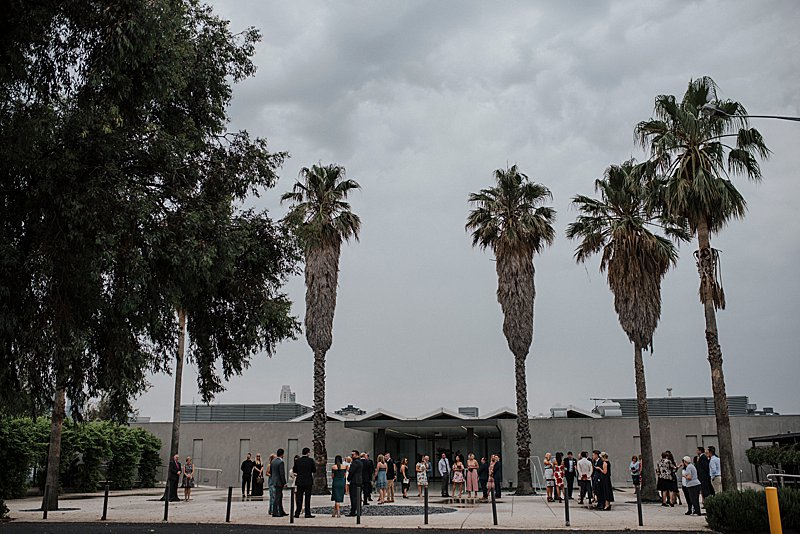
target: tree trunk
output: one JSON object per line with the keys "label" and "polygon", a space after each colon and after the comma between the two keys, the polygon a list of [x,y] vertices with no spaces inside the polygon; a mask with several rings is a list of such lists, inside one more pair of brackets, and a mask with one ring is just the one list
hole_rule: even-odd
{"label": "tree trunk", "polygon": [[516,400],[517,416],[517,429],[516,438],[518,462],[518,470],[517,475],[518,487],[515,495],[533,495],[532,477],[530,465],[530,446],[531,438],[528,414],[526,370],[526,355],[515,355]]}
{"label": "tree trunk", "polygon": [[722,365],[723,361],[721,348],[719,343],[714,300],[707,288],[714,283],[716,270],[710,242],[709,230],[706,221],[701,221],[697,228],[699,249],[697,255],[698,269],[701,281],[700,297],[704,307],[705,323],[705,335],[707,343],[708,356],[711,372],[712,392],[713,392],[721,468],[723,491],[733,491],[737,490],[737,484],[727,397]]}
{"label": "tree trunk", "polygon": [[47,501],[43,497],[42,505],[42,509],[53,510],[58,510],[58,499],[60,486],[59,477],[61,458],[61,442],[65,411],[66,393],[64,387],[57,387],[54,398],[54,403],[51,418],[51,424],[50,439],[47,462],[46,487],[50,487],[47,493]]}
{"label": "tree trunk", "polygon": [[312,494],[328,494],[327,479],[326,421],[325,398],[325,351],[316,351],[314,358],[314,408],[312,421],[313,425],[313,446],[316,469],[313,483]]}
{"label": "tree trunk", "polygon": [[178,314],[179,325],[178,348],[176,358],[174,396],[173,412],[172,431],[170,449],[170,459],[176,454],[178,454],[180,433],[180,412],[181,400],[182,378],[185,350],[186,314],[185,310],[179,309]]}
{"label": "tree trunk", "polygon": [[649,418],[647,399],[646,385],[642,355],[643,349],[640,345],[634,343],[634,360],[638,418],[641,452],[641,484],[640,493],[643,501],[659,501],[656,489],[656,475],[653,458],[651,430]]}

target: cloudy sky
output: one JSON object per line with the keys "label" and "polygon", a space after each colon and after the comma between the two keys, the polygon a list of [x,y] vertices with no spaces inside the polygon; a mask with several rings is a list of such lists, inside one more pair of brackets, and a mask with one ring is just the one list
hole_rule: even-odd
{"label": "cloudy sky", "polygon": [[[751,114],[800,115],[800,4],[795,1],[641,2],[637,1],[505,2],[299,2],[230,0],[213,3],[235,31],[256,25],[264,35],[255,57],[258,74],[235,87],[230,127],[268,138],[273,149],[291,152],[278,186],[259,201],[277,218],[285,213],[276,198],[291,186],[300,168],[317,162],[342,164],[363,189],[352,197],[352,207],[363,219],[361,241],[343,248],[333,346],[327,358],[327,406],[330,411],[350,403],[369,410],[380,407],[411,416],[439,407],[479,406],[483,412],[514,403],[513,361],[501,331],[502,316],[495,298],[496,280],[492,255],[472,248],[464,227],[469,193],[491,185],[493,170],[512,164],[553,191],[558,239],[536,259],[535,337],[527,365],[530,414],[548,413],[556,403],[593,407],[592,397],[634,397],[632,349],[617,322],[610,293],[596,261],[576,266],[564,229],[577,216],[569,201],[575,193],[593,194],[593,182],[609,164],[646,156],[633,143],[634,126],[651,115],[656,94],[682,95],[690,78],[709,74],[720,85],[722,97],[741,101]],[[736,180],[750,207],[746,220],[734,222],[711,242],[722,251],[722,274],[729,307],[718,318],[728,392],[784,413],[800,413],[798,324],[800,228],[792,200],[799,194],[800,122],[753,119],[772,151],[760,185]],[[679,266],[664,280],[662,319],[655,337],[655,352],[645,360],[649,396],[664,396],[671,386],[676,396],[712,395],[692,244],[682,246]],[[262,355],[214,401],[222,403],[277,403],[281,384],[290,384],[301,403],[312,404],[312,354],[303,337],[281,345],[272,359]],[[153,388],[136,402],[142,415],[167,421],[172,401],[171,377],[152,377]],[[299,276],[287,286],[297,317],[303,317],[304,282]],[[199,402],[192,366],[184,375],[183,403]]]}

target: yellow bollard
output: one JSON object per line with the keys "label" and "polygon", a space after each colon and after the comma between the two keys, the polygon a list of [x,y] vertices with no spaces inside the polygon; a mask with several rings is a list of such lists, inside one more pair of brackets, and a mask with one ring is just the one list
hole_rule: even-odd
{"label": "yellow bollard", "polygon": [[768,516],[769,517],[770,533],[772,534],[782,534],[782,529],[779,506],[777,488],[773,487],[765,487]]}

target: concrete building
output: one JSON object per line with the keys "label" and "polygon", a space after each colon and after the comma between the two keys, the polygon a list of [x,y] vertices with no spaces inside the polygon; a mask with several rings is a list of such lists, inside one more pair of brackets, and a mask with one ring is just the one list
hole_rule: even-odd
{"label": "concrete building", "polygon": [[[395,459],[406,457],[413,463],[420,454],[436,457],[443,451],[449,454],[474,452],[477,456],[499,453],[504,463],[504,486],[516,485],[516,415],[512,409],[502,408],[477,417],[443,408],[415,417],[405,417],[383,409],[355,416],[328,413],[326,444],[331,461],[335,454],[346,454],[353,448],[373,454],[389,451]],[[239,466],[247,452],[261,453],[264,458],[280,447],[285,449],[289,463],[305,446],[312,447],[311,409],[286,422],[244,417],[264,411],[248,410],[251,405],[243,405],[241,420],[230,419],[231,409],[226,417],[181,418],[180,456],[192,455],[196,466],[223,470],[219,477],[220,485],[238,485],[240,478]],[[534,481],[542,481],[540,459],[547,453],[600,449],[608,452],[615,467],[612,471],[615,485],[622,486],[630,484],[627,468],[631,455],[639,453],[638,420],[627,413],[623,403],[611,401],[599,404],[597,410],[589,411],[572,406],[551,408],[551,416],[530,419]],[[655,415],[651,419],[654,455],[669,448],[677,457],[693,453],[698,445],[718,445],[714,415]],[[800,431],[800,415],[750,415],[746,414],[731,416],[735,463],[743,481],[753,481],[754,473],[744,454],[752,437]],[[152,431],[163,441],[162,457],[167,459],[171,428],[171,422],[141,422],[132,425]],[[220,411],[225,405],[200,407]]]}

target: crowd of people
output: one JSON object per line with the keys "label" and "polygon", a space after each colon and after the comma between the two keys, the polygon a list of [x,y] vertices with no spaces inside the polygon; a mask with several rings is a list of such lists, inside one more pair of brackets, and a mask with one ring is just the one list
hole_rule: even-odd
{"label": "crowd of people", "polygon": [[680,499],[678,473],[680,473],[680,484],[687,507],[686,515],[702,515],[701,508],[701,497],[704,499],[722,490],[721,465],[714,446],[706,448],[698,446],[697,453],[694,457],[684,456],[679,466],[676,462],[672,452],[668,450],[663,452],[659,461],[656,466],[657,482],[657,490],[661,493],[662,507],[674,507],[676,503],[680,505]]}

